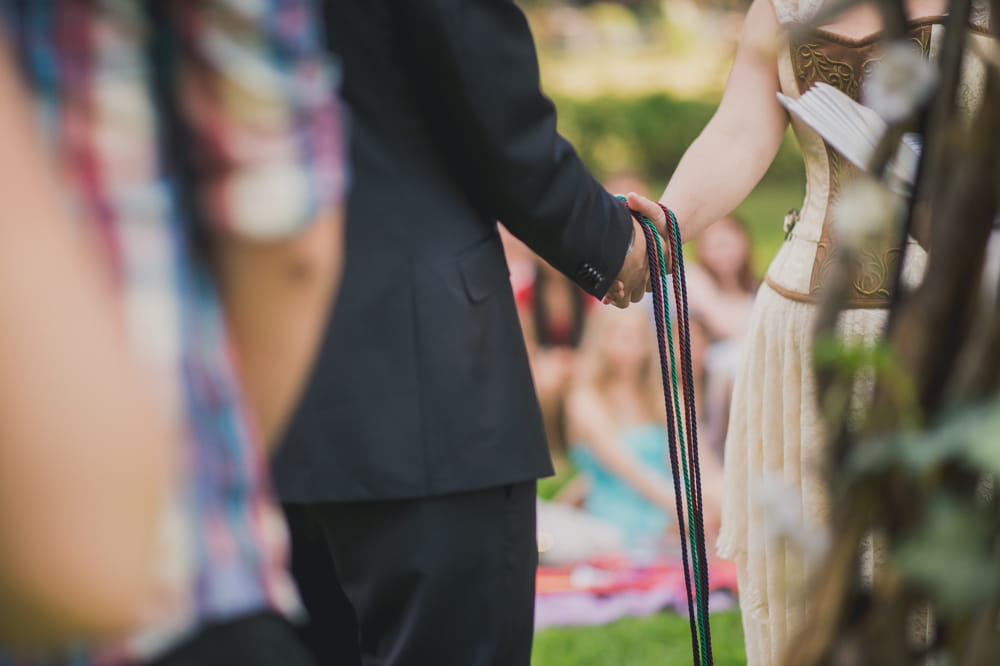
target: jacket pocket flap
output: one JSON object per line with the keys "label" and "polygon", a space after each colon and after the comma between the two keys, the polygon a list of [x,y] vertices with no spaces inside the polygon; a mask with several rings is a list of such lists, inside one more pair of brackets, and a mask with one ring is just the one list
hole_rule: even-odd
{"label": "jacket pocket flap", "polygon": [[509,271],[500,239],[498,234],[492,234],[489,238],[462,252],[457,259],[466,293],[471,302],[477,303],[486,299],[496,290],[509,282]]}

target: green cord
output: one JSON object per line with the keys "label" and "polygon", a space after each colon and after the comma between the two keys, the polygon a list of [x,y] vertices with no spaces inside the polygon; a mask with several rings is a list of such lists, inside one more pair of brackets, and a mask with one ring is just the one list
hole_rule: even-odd
{"label": "green cord", "polygon": [[[707,597],[710,592],[701,586],[702,580],[698,577],[696,590],[700,591],[698,597],[699,601],[705,599],[705,604],[699,603],[699,611],[703,620],[699,625],[702,645],[703,657],[710,660],[710,647],[706,632],[706,627],[709,623]],[[671,231],[674,237],[677,249],[682,247],[679,225],[675,216],[671,213],[669,221],[671,226]],[[690,539],[692,544],[692,548],[695,553],[691,559],[699,564],[696,569],[701,566],[707,567],[707,562],[702,562],[700,550],[696,547],[697,537],[693,534]],[[690,510],[691,503],[689,498],[689,521],[690,529],[693,529],[694,518]],[[676,364],[676,359],[671,348],[671,361]],[[689,428],[697,428],[696,424],[687,423]],[[688,387],[692,392],[691,398],[693,401],[693,387]],[[665,266],[661,266],[661,270],[665,270]],[[680,308],[679,302],[676,307]],[[682,448],[684,443],[682,437]]]}
{"label": "green cord", "polygon": [[[703,599],[705,593],[701,581],[701,563],[697,547],[697,534],[693,506],[693,495],[689,469],[684,425],[686,421],[683,417],[680,401],[679,381],[677,375],[677,362],[672,333],[667,294],[669,294],[667,278],[669,274],[667,270],[663,248],[659,234],[650,220],[643,216],[643,223],[651,228],[656,246],[656,256],[660,266],[659,275],[664,295],[664,327],[666,332],[670,364],[671,392],[669,398],[674,411],[679,447],[679,459],[684,485],[685,496],[687,503],[686,512],[688,527],[688,540],[691,545],[691,558],[697,599]],[[699,643],[704,657],[707,657],[707,640],[703,625],[706,620],[700,612],[701,604],[699,604],[698,619]]]}

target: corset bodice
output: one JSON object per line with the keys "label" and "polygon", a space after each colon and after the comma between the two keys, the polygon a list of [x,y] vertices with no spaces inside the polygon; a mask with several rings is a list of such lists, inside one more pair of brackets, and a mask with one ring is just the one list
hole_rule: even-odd
{"label": "corset bodice", "polygon": [[[845,186],[857,173],[856,168],[822,140],[814,130],[792,117],[791,123],[802,153],[806,174],[806,196],[790,227],[787,239],[768,271],[767,282],[780,293],[798,300],[814,301],[821,291],[838,250],[831,224],[832,210]],[[832,86],[859,102],[861,90],[880,58],[881,35],[874,35],[861,39],[852,39],[822,30],[811,30],[803,37],[791,39],[779,60],[779,74],[782,93],[795,98],[820,81]],[[899,254],[897,250],[865,248],[860,251],[848,307],[871,308],[885,307],[888,303],[890,286]],[[945,16],[922,18],[910,24],[909,38],[924,57],[935,58],[940,47]],[[920,280],[925,260],[924,251],[911,240],[903,280],[911,284]],[[981,71],[968,65],[962,88],[963,105],[975,105],[981,85]]]}

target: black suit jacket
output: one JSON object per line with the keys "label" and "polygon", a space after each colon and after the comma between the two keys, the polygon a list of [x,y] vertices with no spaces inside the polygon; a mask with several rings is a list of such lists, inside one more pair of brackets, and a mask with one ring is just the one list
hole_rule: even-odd
{"label": "black suit jacket", "polygon": [[353,113],[350,149],[354,183],[348,200],[345,272],[340,293],[313,376],[275,464],[277,486],[283,502],[317,502],[411,498],[490,487],[551,474],[551,465],[497,227],[497,220],[591,294],[602,297],[622,265],[633,227],[627,210],[597,183],[557,130],[553,105],[540,93],[536,52],[524,15],[511,0],[330,0],[325,4],[328,45],[344,62],[343,96]]}

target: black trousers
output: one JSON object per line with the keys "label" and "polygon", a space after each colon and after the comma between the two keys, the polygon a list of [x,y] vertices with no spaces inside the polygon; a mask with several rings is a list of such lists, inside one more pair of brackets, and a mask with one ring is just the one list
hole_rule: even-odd
{"label": "black trousers", "polygon": [[293,571],[312,621],[301,633],[323,666],[529,666],[531,657],[536,560],[536,483],[529,482],[498,488],[416,500],[285,506],[292,535]]}
{"label": "black trousers", "polygon": [[291,625],[283,618],[273,613],[261,613],[209,626],[150,666],[316,666],[316,661],[302,644]]}

